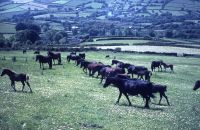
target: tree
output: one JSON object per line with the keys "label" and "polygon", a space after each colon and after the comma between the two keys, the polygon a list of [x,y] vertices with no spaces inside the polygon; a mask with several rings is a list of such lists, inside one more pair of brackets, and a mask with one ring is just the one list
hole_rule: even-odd
{"label": "tree", "polygon": [[172,38],[173,36],[173,32],[170,30],[169,29],[166,33],[166,37],[168,38]]}
{"label": "tree", "polygon": [[31,30],[20,30],[22,31],[18,31],[15,36],[16,41],[25,42],[28,40],[29,40],[33,43],[37,40],[41,39],[40,38],[39,36],[35,31]]}
{"label": "tree", "polygon": [[37,33],[40,33],[41,31],[41,30],[40,26],[39,26],[35,24],[29,24],[28,27],[29,30],[33,30]]}
{"label": "tree", "polygon": [[23,30],[27,29],[27,25],[23,23],[18,23],[15,27],[15,29],[16,31]]}

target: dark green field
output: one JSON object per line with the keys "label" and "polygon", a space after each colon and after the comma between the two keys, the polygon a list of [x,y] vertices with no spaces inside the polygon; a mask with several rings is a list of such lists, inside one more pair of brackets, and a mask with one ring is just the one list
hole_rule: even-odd
{"label": "dark green field", "polygon": [[[75,66],[73,62],[67,64],[65,58],[68,53],[62,53],[63,59],[62,58],[63,65],[54,65],[52,70],[47,69],[43,71],[39,68],[39,64],[34,61],[34,55],[32,51],[23,55],[21,51],[20,52],[14,51],[8,52],[0,51],[0,57],[6,56],[6,60],[0,60],[0,68],[7,67],[19,72],[29,73],[30,79],[30,83],[34,93],[30,94],[28,87],[24,93],[21,92],[21,83],[16,84],[18,92],[14,92],[11,88],[9,79],[5,76],[0,78],[0,130],[19,130],[23,129],[28,130],[51,130],[86,129],[111,129],[116,130],[120,129],[127,130],[146,129],[150,130],[155,129],[165,129],[174,130],[183,129],[187,130],[191,129],[195,130],[200,128],[200,90],[194,91],[192,89],[195,81],[199,79],[200,69],[200,59],[194,58],[175,57],[152,55],[134,54],[103,52],[86,52],[86,59],[100,61],[106,64],[111,64],[111,61],[114,56],[119,60],[137,65],[143,65],[149,68],[152,60],[159,60],[161,59],[168,63],[171,63],[175,65],[175,73],[163,72],[159,72],[153,73],[152,80],[153,82],[163,84],[168,86],[167,95],[172,106],[167,106],[164,98],[162,101],[162,105],[157,105],[159,99],[159,95],[156,95],[156,99],[150,103],[150,109],[143,109],[144,103],[142,97],[130,97],[133,106],[128,106],[128,102],[123,95],[119,105],[114,105],[118,96],[118,90],[111,86],[107,88],[103,88],[101,83],[99,85],[100,79],[90,77],[83,72],[80,68]],[[17,62],[12,63],[11,56],[17,56]],[[108,53],[112,57],[109,59],[104,58]]]}

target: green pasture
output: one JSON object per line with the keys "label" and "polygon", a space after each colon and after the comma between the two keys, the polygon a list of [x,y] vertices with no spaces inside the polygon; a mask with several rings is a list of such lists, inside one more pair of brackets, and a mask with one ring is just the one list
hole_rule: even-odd
{"label": "green pasture", "polygon": [[[199,120],[200,122],[200,90],[194,91],[192,89],[195,81],[199,79],[200,69],[200,59],[194,58],[175,57],[154,55],[133,54],[125,53],[99,52],[86,52],[86,59],[96,61],[100,61],[106,64],[110,64],[114,56],[119,60],[137,65],[143,65],[149,68],[152,60],[162,60],[168,63],[174,64],[175,73],[165,72],[154,72],[152,78],[152,82],[167,85],[168,87],[167,95],[172,106],[167,106],[164,98],[162,101],[162,105],[157,105],[159,98],[159,94],[150,104],[150,109],[143,109],[144,103],[142,97],[130,97],[133,106],[128,106],[128,102],[123,95],[119,105],[115,105],[118,95],[118,90],[111,86],[103,88],[101,83],[99,85],[100,79],[87,76],[78,66],[77,68],[73,62],[67,63],[66,60],[67,52],[62,52],[62,61],[63,65],[59,65],[53,66],[53,69],[40,70],[38,63],[35,62],[33,51],[28,51],[27,54],[22,54],[22,51],[1,51],[0,54],[0,68],[10,68],[18,72],[23,72],[28,74],[30,78],[29,81],[33,90],[33,93],[29,93],[29,89],[25,86],[25,92],[21,92],[21,83],[17,83],[16,86],[18,92],[14,92],[10,86],[10,81],[8,77],[0,77],[0,129],[3,130],[53,130],[57,129],[61,130],[76,129],[83,129],[122,130],[132,130],[147,129],[149,130],[158,129],[179,130],[177,129],[190,130],[195,130],[200,128]],[[11,59],[16,56],[17,61],[13,63]],[[105,58],[106,55],[110,55],[110,58]],[[41,53],[46,55],[46,51]],[[5,56],[6,60],[1,60]]]}
{"label": "green pasture", "polygon": [[16,32],[15,28],[15,24],[5,23],[0,23],[0,33],[15,33]]}
{"label": "green pasture", "polygon": [[117,44],[115,45],[120,44],[127,44],[131,45],[138,44],[144,44],[149,42],[149,40],[108,40],[104,39],[106,40],[97,41],[95,40],[98,40],[98,38],[93,40],[95,41],[94,42],[86,42],[81,44],[84,45],[89,45],[87,44],[91,45],[90,44],[96,45],[94,44],[103,44],[107,45],[112,44]]}

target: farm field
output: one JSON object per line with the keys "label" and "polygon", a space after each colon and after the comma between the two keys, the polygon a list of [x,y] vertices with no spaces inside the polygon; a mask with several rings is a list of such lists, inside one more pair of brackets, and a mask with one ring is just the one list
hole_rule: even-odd
{"label": "farm field", "polygon": [[200,49],[192,48],[179,47],[165,46],[154,46],[144,45],[138,46],[140,45],[134,46],[134,45],[132,46],[96,46],[97,48],[106,49],[110,49],[121,48],[122,51],[129,51],[144,52],[151,52],[166,53],[179,53],[182,54],[180,53],[184,54],[182,53],[189,54],[200,54]]}
{"label": "farm field", "polygon": [[16,32],[15,28],[15,24],[13,23],[0,23],[0,33],[15,33]]}
{"label": "farm field", "polygon": [[105,45],[108,44],[106,45],[113,44],[117,44],[115,45],[120,44],[127,44],[131,45],[138,44],[144,44],[149,42],[149,40],[108,40],[104,39],[106,40],[96,41],[94,38],[94,42],[86,42],[81,44],[83,45],[94,44],[92,45],[99,44]]}
{"label": "farm field", "polygon": [[[14,130],[18,130],[25,129],[30,130],[41,129],[43,130],[58,129],[64,130],[69,129],[100,129],[104,130],[113,129],[117,130],[150,129],[167,129],[171,130],[178,129],[182,129],[186,130],[191,129],[199,129],[200,125],[199,123],[200,119],[199,115],[200,109],[200,90],[194,91],[192,89],[195,81],[199,79],[200,69],[199,71],[200,59],[194,58],[176,57],[153,55],[151,55],[104,52],[86,52],[86,59],[100,61],[106,64],[111,64],[111,61],[114,56],[119,60],[137,65],[143,65],[149,68],[152,60],[163,60],[168,63],[171,63],[175,65],[175,73],[163,72],[154,72],[152,78],[152,82],[163,84],[168,86],[167,95],[172,106],[167,106],[164,98],[162,101],[162,105],[157,105],[159,98],[159,94],[150,104],[150,109],[143,109],[144,103],[142,97],[130,97],[133,106],[126,106],[129,104],[123,95],[118,106],[114,104],[118,96],[118,90],[111,86],[103,88],[101,83],[99,85],[100,79],[87,76],[78,66],[77,68],[73,62],[66,63],[65,58],[68,53],[63,51],[62,58],[63,65],[54,65],[52,70],[47,69],[43,71],[39,69],[39,64],[35,62],[33,51],[28,51],[26,55],[19,51],[8,51],[10,52],[0,51],[0,59],[4,56],[6,56],[6,60],[1,60],[0,65],[1,70],[4,67],[10,68],[18,72],[28,73],[30,77],[30,84],[34,92],[32,94],[20,92],[21,88],[21,83],[16,84],[18,92],[13,92],[10,86],[10,82],[7,76],[0,78],[0,128],[3,130],[7,129]],[[17,62],[13,63],[11,58],[16,55]],[[105,58],[105,55],[110,55],[111,58]],[[25,87],[26,92],[30,90]],[[46,51],[41,53],[46,55]]]}

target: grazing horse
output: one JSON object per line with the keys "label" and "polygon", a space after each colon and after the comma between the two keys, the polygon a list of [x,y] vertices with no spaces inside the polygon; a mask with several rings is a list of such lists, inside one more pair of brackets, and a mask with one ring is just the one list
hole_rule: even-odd
{"label": "grazing horse", "polygon": [[122,95],[123,94],[124,94],[128,101],[130,106],[131,106],[131,103],[129,99],[128,95],[135,96],[139,94],[145,99],[146,99],[145,108],[149,108],[149,103],[150,97],[154,98],[154,96],[152,92],[152,83],[140,80],[135,80],[125,79],[114,77],[108,77],[106,80],[105,84],[103,86],[104,88],[110,86],[108,85],[112,84],[119,89],[119,96],[117,101],[116,104],[118,104],[120,99]]}
{"label": "grazing horse", "polygon": [[[148,69],[146,67],[142,66],[138,66],[130,65],[127,70],[128,70],[128,73],[126,74],[131,74],[133,79],[133,74],[139,75],[138,74],[138,72],[143,71],[147,71]],[[138,76],[138,78],[139,78],[139,77]]]}
{"label": "grazing horse", "polygon": [[[152,75],[152,72],[147,70],[142,70],[137,72],[138,78],[143,79],[144,79],[150,82],[150,79]],[[145,78],[143,78],[144,75]]]}
{"label": "grazing horse", "polygon": [[167,86],[166,85],[154,84],[153,83],[152,93],[159,93],[160,95],[160,99],[158,104],[161,104],[162,97],[164,96],[166,100],[168,105],[170,105],[169,100],[168,102],[168,98],[165,93],[167,90]]}
{"label": "grazing horse", "polygon": [[200,80],[197,80],[195,83],[194,87],[193,88],[194,91],[198,89],[199,87],[200,89]]}
{"label": "grazing horse", "polygon": [[124,74],[125,72],[125,70],[121,68],[115,67],[117,68],[105,67],[101,69],[99,73],[101,75],[101,79],[100,83],[102,83],[103,79],[107,78],[108,77],[114,77],[119,74]]}
{"label": "grazing horse", "polygon": [[85,61],[85,59],[80,58],[82,59],[78,59],[76,63],[77,63],[76,66],[78,66],[82,63],[81,62]]}
{"label": "grazing horse", "polygon": [[16,91],[15,85],[15,81],[21,81],[22,85],[23,85],[22,90],[23,92],[25,84],[26,83],[29,88],[31,93],[32,93],[32,90],[28,81],[29,80],[29,76],[25,75],[27,74],[21,73],[17,74],[17,73],[9,69],[3,69],[2,74],[1,72],[1,76],[8,75],[10,79],[11,83],[11,87],[15,90],[13,91]]}
{"label": "grazing horse", "polygon": [[79,56],[83,59],[85,59],[85,55],[86,57],[85,53],[79,53]]}
{"label": "grazing horse", "polygon": [[80,63],[80,68],[83,68],[83,70],[86,74],[87,73],[87,69],[89,64],[93,63],[97,63],[97,62],[85,61],[87,60],[83,61]]}
{"label": "grazing horse", "polygon": [[161,64],[164,68],[166,72],[166,68],[170,68],[171,72],[174,72],[173,68],[173,64],[167,64],[163,62]]}
{"label": "grazing horse", "polygon": [[162,72],[162,66],[161,65],[163,61],[152,61],[151,66],[152,73],[154,70],[155,72],[155,68],[158,68],[158,72],[160,68]]}
{"label": "grazing horse", "polygon": [[58,60],[58,64],[61,64],[61,53],[57,53],[49,51],[48,52],[48,57],[49,55],[52,59],[55,65],[55,61],[53,60]]}
{"label": "grazing horse", "polygon": [[67,61],[70,62],[70,60],[76,61],[75,62],[76,64],[77,60],[81,59],[81,57],[77,55],[69,55],[67,57]]}
{"label": "grazing horse", "polygon": [[40,51],[38,50],[33,53],[35,54],[40,54]]}
{"label": "grazing horse", "polygon": [[49,69],[53,68],[52,67],[52,58],[48,56],[38,55],[36,55],[36,61],[39,61],[40,65],[40,69],[42,65],[44,70],[44,66],[43,63],[48,63],[49,65]]}

